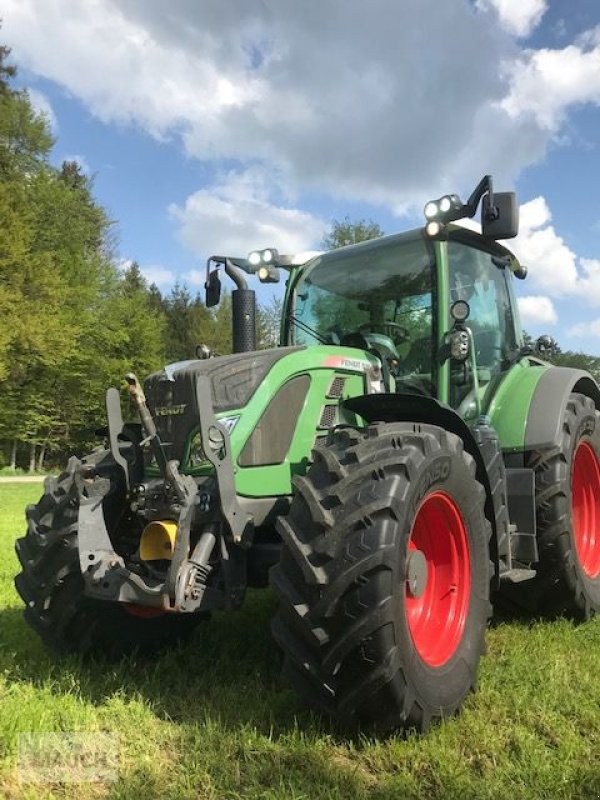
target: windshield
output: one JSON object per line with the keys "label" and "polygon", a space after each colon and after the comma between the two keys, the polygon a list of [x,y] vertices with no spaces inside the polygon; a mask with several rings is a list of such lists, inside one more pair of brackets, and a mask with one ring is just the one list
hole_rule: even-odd
{"label": "windshield", "polygon": [[330,252],[318,258],[309,266],[296,285],[289,319],[292,342],[311,346],[318,343],[340,344],[374,351],[388,363],[392,374],[399,379],[422,380],[418,390],[433,394],[433,340],[432,329],[435,270],[433,245],[419,233],[412,232]]}

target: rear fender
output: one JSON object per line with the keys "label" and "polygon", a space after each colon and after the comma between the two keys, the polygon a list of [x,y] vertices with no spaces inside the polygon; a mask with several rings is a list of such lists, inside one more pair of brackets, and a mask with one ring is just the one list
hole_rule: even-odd
{"label": "rear fender", "polygon": [[524,437],[524,447],[526,451],[550,449],[560,445],[562,438],[562,424],[570,394],[574,392],[582,394],[590,398],[595,402],[596,407],[600,412],[600,388],[592,376],[583,370],[561,367],[551,367],[545,371],[538,381],[529,406]]}

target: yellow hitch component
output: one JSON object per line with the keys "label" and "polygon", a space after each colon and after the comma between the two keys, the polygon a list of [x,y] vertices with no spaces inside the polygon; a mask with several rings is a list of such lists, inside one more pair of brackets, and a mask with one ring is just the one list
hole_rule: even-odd
{"label": "yellow hitch component", "polygon": [[145,561],[171,559],[173,553],[177,531],[177,523],[172,521],[153,521],[146,526],[143,531],[140,542],[140,558]]}

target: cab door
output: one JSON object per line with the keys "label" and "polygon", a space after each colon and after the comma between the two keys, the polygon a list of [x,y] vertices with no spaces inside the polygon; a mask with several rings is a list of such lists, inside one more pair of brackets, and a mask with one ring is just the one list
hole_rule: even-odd
{"label": "cab door", "polygon": [[450,306],[459,299],[469,304],[470,312],[466,324],[472,336],[474,357],[467,362],[458,364],[451,362],[447,373],[448,387],[447,394],[449,404],[467,421],[476,417],[486,406],[486,398],[490,396],[513,364],[522,343],[522,338],[511,281],[512,277],[506,252],[474,246],[475,241],[460,237],[447,241],[448,285],[448,301]]}

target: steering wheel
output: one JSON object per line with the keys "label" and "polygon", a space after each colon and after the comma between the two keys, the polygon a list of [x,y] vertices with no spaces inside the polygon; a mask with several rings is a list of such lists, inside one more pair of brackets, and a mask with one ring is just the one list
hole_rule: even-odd
{"label": "steering wheel", "polygon": [[385,320],[381,323],[373,324],[373,325],[366,323],[360,326],[358,330],[362,333],[367,332],[380,332],[384,335],[401,342],[410,338],[410,332],[408,328],[392,321]]}

